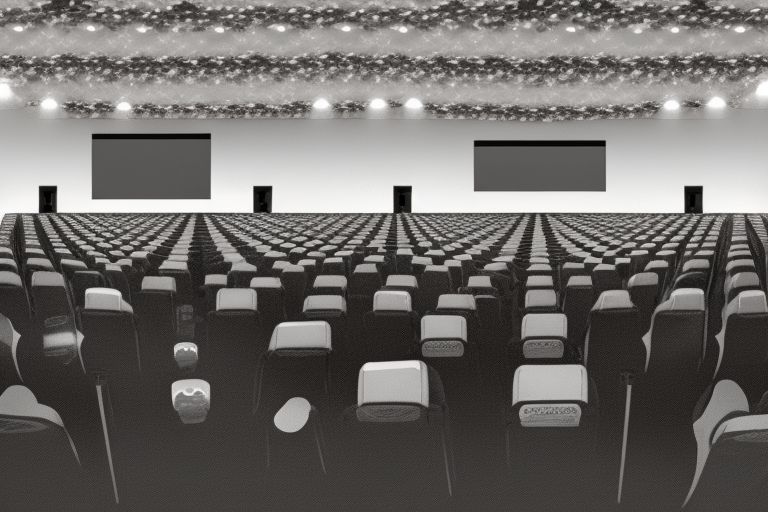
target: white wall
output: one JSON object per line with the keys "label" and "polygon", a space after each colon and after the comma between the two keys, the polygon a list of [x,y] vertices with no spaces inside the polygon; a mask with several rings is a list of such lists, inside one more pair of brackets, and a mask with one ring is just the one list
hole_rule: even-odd
{"label": "white wall", "polygon": [[[541,212],[585,211],[604,212],[681,212],[684,185],[703,185],[705,212],[768,211],[768,110],[738,110],[718,119],[670,119],[552,123],[526,123],[425,120],[115,120],[42,119],[35,110],[0,110],[0,212],[34,212],[37,207],[37,186],[59,185],[59,212],[112,212],[135,211],[168,212],[244,212],[252,210],[252,185],[274,185],[273,207],[276,212],[391,212],[393,185],[412,185],[414,212],[480,211]],[[212,132],[212,200],[138,201],[91,200],[91,135],[95,132]],[[473,192],[473,141],[477,139],[607,139],[607,192],[598,193],[553,193]]]}

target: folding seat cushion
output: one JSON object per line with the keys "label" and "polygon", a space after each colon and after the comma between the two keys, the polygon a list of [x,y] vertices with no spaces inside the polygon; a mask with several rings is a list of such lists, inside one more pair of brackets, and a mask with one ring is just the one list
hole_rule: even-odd
{"label": "folding seat cushion", "polygon": [[[568,333],[568,340],[574,346],[581,348],[583,347],[589,315],[589,313],[594,303],[594,289],[592,285],[592,277],[585,275],[577,275],[571,277],[566,284],[564,291],[562,311],[567,317]],[[537,312],[548,312],[546,311],[534,311]]]}
{"label": "folding seat cushion", "polygon": [[435,309],[440,295],[451,293],[454,287],[454,285],[448,266],[427,265],[419,278],[419,298],[418,311],[423,312],[430,311]]}
{"label": "folding seat cushion", "polygon": [[0,314],[8,317],[19,333],[26,334],[31,326],[31,316],[29,300],[20,276],[15,273],[7,271],[0,271]]}
{"label": "folding seat cushion", "polygon": [[419,347],[419,357],[436,370],[443,380],[448,403],[458,414],[465,413],[478,404],[480,396],[481,375],[478,347],[469,342],[466,319],[462,316],[450,315],[424,315],[421,320],[421,337]]}
{"label": "folding seat cushion", "polygon": [[347,278],[341,275],[318,275],[315,279],[312,287],[311,294],[316,295],[336,294],[346,297],[347,291]]}
{"label": "folding seat cushion", "polygon": [[416,318],[412,310],[411,296],[406,292],[400,291],[379,291],[374,295],[373,310],[364,315],[364,337],[361,344],[361,349],[367,361],[401,360],[412,357],[415,348],[417,328],[415,324]]}
{"label": "folding seat cushion", "polygon": [[45,319],[58,316],[66,316],[74,319],[74,312],[64,278],[61,274],[55,272],[40,271],[33,273],[31,282],[32,288],[32,297],[34,308],[34,316],[37,322],[41,324]]}
{"label": "folding seat cushion", "polygon": [[[420,361],[368,362],[360,369],[357,390],[357,404],[347,409],[344,414],[343,478],[349,484],[339,491],[339,499],[350,506],[368,508],[372,500],[385,509],[395,506],[416,509],[442,508],[453,494],[454,478],[453,450],[449,435],[448,410],[441,380],[437,372]],[[357,485],[365,485],[366,493],[360,493]]]}
{"label": "folding seat cushion", "polygon": [[233,263],[227,275],[227,286],[231,288],[248,288],[251,280],[259,275],[256,266],[246,262]]}
{"label": "folding seat cushion", "polygon": [[742,291],[724,308],[722,330],[716,335],[717,349],[717,364],[715,370],[715,379],[731,379],[738,383],[750,399],[750,403],[756,402],[768,387],[768,308],[765,292],[758,290]]}
{"label": "folding seat cushion", "polygon": [[279,278],[273,277],[255,277],[250,282],[250,288],[256,290],[260,305],[260,315],[265,333],[271,333],[277,324],[286,320],[285,301],[285,291]]}
{"label": "folding seat cushion", "polygon": [[290,320],[298,320],[301,314],[305,295],[310,276],[306,267],[299,265],[289,265],[284,268],[280,276],[280,278],[285,294],[285,305],[287,318]]}
{"label": "folding seat cushion", "polygon": [[712,512],[724,510],[736,510],[748,512],[758,512],[766,509],[768,502],[764,491],[765,473],[768,466],[768,412],[762,403],[751,415],[747,397],[735,382],[728,380],[721,380],[709,388],[697,405],[693,426],[697,445],[696,466],[683,509],[692,512]]}
{"label": "folding seat cushion", "polygon": [[727,276],[725,281],[724,290],[726,303],[732,301],[737,295],[743,291],[752,290],[760,290],[760,280],[757,274],[753,272],[743,272],[731,276]]}
{"label": "folding seat cushion", "polygon": [[348,296],[350,308],[356,312],[363,313],[371,310],[373,295],[382,287],[382,279],[378,267],[372,263],[364,263],[356,266],[350,278]]}
{"label": "folding seat cushion", "polygon": [[13,385],[4,390],[0,399],[0,451],[3,455],[3,488],[2,497],[4,509],[18,511],[61,510],[75,510],[82,506],[82,501],[87,498],[85,480],[77,450],[59,414],[53,409],[38,402],[34,394],[25,386]]}
{"label": "folding seat cushion", "polygon": [[[511,407],[507,409],[507,461],[516,484],[518,503],[512,503],[527,510],[558,510],[565,506],[588,507],[595,504],[584,494],[594,487],[592,463],[594,459],[598,413],[597,394],[582,365],[561,364],[557,365],[522,365],[515,371],[512,384]],[[543,485],[548,492],[540,492]]]}
{"label": "folding seat cushion", "polygon": [[645,332],[649,329],[652,316],[658,303],[659,295],[659,274],[652,272],[644,272],[633,275],[629,280],[627,286],[632,303],[638,308],[639,322],[638,326],[641,332]]}
{"label": "folding seat cushion", "polygon": [[202,289],[204,297],[205,307],[205,314],[211,311],[215,311],[216,303],[216,297],[219,290],[227,287],[227,282],[228,276],[225,274],[207,274],[204,279],[204,283]]}

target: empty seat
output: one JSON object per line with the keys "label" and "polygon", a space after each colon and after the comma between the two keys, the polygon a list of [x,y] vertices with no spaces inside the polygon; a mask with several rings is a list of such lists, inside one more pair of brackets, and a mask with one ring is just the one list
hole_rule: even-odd
{"label": "empty seat", "polygon": [[659,274],[652,272],[644,272],[635,274],[629,279],[627,288],[632,302],[638,309],[639,321],[639,326],[641,332],[645,332],[649,329],[652,316],[655,309],[658,303],[659,293]]}
{"label": "empty seat", "polygon": [[[367,363],[360,370],[357,388],[357,404],[347,409],[344,416],[343,480],[348,484],[339,489],[339,499],[348,506],[389,510],[393,505],[410,509],[443,508],[453,493],[454,475],[452,447],[449,435],[448,411],[439,374],[420,361],[390,362]],[[365,485],[367,492],[363,494],[358,492],[358,485]]]}
{"label": "empty seat", "polygon": [[13,272],[5,271],[0,271],[0,313],[8,317],[19,333],[28,333],[31,321],[30,307],[28,297],[23,285],[21,277]]}
{"label": "empty seat", "polygon": [[725,282],[724,290],[726,302],[730,302],[741,292],[749,290],[760,290],[760,281],[757,274],[753,272],[743,272],[731,276],[727,276]]}
{"label": "empty seat", "polygon": [[736,510],[748,512],[758,512],[766,509],[768,502],[764,490],[766,465],[768,461],[768,415],[762,403],[752,415],[747,397],[735,382],[728,380],[720,380],[705,393],[697,406],[693,424],[697,447],[696,466],[683,510],[693,512],[712,512],[724,510]]}
{"label": "empty seat", "polygon": [[[509,504],[524,510],[558,510],[565,506],[588,509],[594,502],[589,499],[594,484],[592,480],[598,411],[597,396],[582,365],[522,365],[515,371],[511,391],[511,405],[507,410],[507,461],[512,471],[512,480],[516,486],[515,499]],[[540,492],[544,485],[547,492]]]}
{"label": "empty seat", "polygon": [[273,277],[255,277],[250,282],[250,288],[256,290],[260,305],[260,315],[263,327],[265,333],[269,333],[281,322],[286,321],[285,300],[285,291],[279,278]]}
{"label": "empty seat", "polygon": [[318,275],[314,281],[312,289],[312,294],[317,295],[321,295],[334,294],[344,296],[346,297],[347,289],[347,279],[342,275]]}
{"label": "empty seat", "polygon": [[326,322],[330,325],[333,336],[334,351],[340,353],[339,360],[344,360],[354,353],[355,347],[347,344],[347,307],[345,299],[341,296],[337,295],[314,295],[306,298],[303,307],[303,318],[307,320],[321,320]]}
{"label": "empty seat", "polygon": [[365,359],[369,361],[378,361],[408,359],[412,357],[416,347],[416,318],[412,310],[411,296],[406,292],[400,291],[379,291],[374,295],[373,310],[367,313],[364,318],[364,336],[361,342]]}
{"label": "empty seat", "polygon": [[256,266],[246,262],[239,262],[237,263],[233,263],[230,270],[227,275],[227,286],[231,288],[248,288],[253,278],[256,278],[259,274]]}
{"label": "empty seat", "polygon": [[419,284],[419,304],[418,308],[420,312],[432,311],[436,308],[438,300],[441,295],[451,293],[454,286],[448,267],[446,266],[427,265],[420,277]]}
{"label": "empty seat", "polygon": [[582,348],[584,343],[589,315],[595,299],[594,290],[591,277],[584,275],[578,275],[570,278],[567,283],[564,291],[562,311],[567,316],[568,332],[568,341],[577,347]]}
{"label": "empty seat", "polygon": [[513,341],[510,345],[510,357],[514,369],[522,364],[551,364],[555,362],[574,362],[577,356],[576,349],[567,341],[567,317],[561,313],[526,314],[522,320],[520,342]]}
{"label": "empty seat", "polygon": [[3,488],[2,497],[4,509],[18,511],[63,510],[76,510],[84,502],[92,499],[87,492],[78,452],[59,414],[53,409],[38,402],[34,394],[25,386],[15,385],[5,389],[0,398],[0,451],[3,455]]}
{"label": "empty seat", "polygon": [[556,292],[551,289],[541,289],[539,290],[530,290],[526,292],[524,308],[524,314],[535,313],[554,313],[559,311],[559,309]]}
{"label": "empty seat", "polygon": [[382,279],[379,270],[375,264],[371,263],[365,263],[357,266],[350,277],[348,295],[349,305],[352,310],[361,314],[371,310],[373,297],[382,285]]}
{"label": "empty seat", "polygon": [[227,287],[227,275],[223,274],[209,274],[204,277],[203,291],[205,307],[205,314],[211,311],[215,311],[216,303],[216,298],[219,290]]}
{"label": "empty seat", "polygon": [[758,290],[750,290],[742,292],[727,305],[723,313],[722,330],[716,335],[717,347],[717,363],[715,371],[715,379],[730,379],[738,383],[747,395],[751,403],[756,402],[768,388],[768,308],[765,292]]}
{"label": "empty seat", "polygon": [[300,265],[289,265],[284,268],[280,276],[280,279],[285,292],[285,305],[287,318],[290,320],[298,320],[301,314],[306,290],[310,277],[305,267]]}
{"label": "empty seat", "polygon": [[32,296],[34,308],[34,314],[36,321],[40,324],[48,318],[59,316],[66,316],[74,319],[74,312],[64,278],[61,274],[54,272],[38,271],[33,274],[31,279],[32,285]]}

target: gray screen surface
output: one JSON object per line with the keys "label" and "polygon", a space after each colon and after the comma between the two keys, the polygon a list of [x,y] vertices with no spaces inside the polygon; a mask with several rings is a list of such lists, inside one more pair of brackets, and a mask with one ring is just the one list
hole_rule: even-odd
{"label": "gray screen surface", "polygon": [[211,199],[211,157],[210,134],[93,134],[92,139],[92,199]]}
{"label": "gray screen surface", "polygon": [[474,191],[606,191],[606,158],[604,141],[475,141],[474,156]]}

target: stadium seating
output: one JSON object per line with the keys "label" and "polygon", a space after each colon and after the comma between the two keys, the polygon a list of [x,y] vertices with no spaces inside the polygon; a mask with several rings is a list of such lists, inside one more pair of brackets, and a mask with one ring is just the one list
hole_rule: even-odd
{"label": "stadium seating", "polygon": [[[768,377],[768,311],[765,262],[768,215],[540,214],[306,214],[21,214],[6,216],[0,226],[0,391],[0,437],[4,476],[0,499],[26,510],[19,497],[44,489],[26,508],[48,511],[46,500],[63,501],[62,493],[20,475],[66,472],[65,481],[103,511],[118,503],[127,510],[150,510],[171,502],[186,510],[208,510],[220,503],[235,503],[232,509],[307,510],[628,510],[767,510],[768,495],[756,492],[764,473]],[[56,465],[39,470],[43,455],[55,457]]]}

